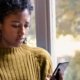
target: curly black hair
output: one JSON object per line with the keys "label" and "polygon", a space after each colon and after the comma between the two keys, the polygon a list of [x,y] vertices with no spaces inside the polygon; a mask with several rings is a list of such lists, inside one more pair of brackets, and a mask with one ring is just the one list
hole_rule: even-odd
{"label": "curly black hair", "polygon": [[27,8],[30,14],[31,14],[31,12],[33,9],[33,7],[30,0],[0,0],[0,22],[2,22],[5,16],[9,14],[11,12],[13,12],[17,10],[23,10]]}

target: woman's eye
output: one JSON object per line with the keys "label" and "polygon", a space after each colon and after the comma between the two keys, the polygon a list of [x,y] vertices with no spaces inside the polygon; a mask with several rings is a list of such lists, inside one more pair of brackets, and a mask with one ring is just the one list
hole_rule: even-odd
{"label": "woman's eye", "polygon": [[26,28],[29,27],[29,23],[28,22],[24,24],[25,29]]}
{"label": "woman's eye", "polygon": [[25,29],[26,28],[30,26],[27,24],[24,25]]}
{"label": "woman's eye", "polygon": [[18,25],[12,25],[12,27],[17,28],[20,26]]}
{"label": "woman's eye", "polygon": [[12,27],[17,28],[21,25],[20,24],[19,22],[13,22],[11,25]]}
{"label": "woman's eye", "polygon": [[24,28],[30,27],[29,26],[29,24],[23,24],[25,25],[17,24],[11,24],[11,26],[15,28],[19,28],[24,26]]}

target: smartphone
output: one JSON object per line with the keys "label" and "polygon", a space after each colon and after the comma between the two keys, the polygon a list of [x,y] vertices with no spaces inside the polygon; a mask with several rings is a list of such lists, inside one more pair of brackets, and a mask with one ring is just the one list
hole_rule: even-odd
{"label": "smartphone", "polygon": [[67,67],[69,63],[70,62],[65,62],[63,63],[59,63],[53,73],[53,75],[56,75],[57,72],[60,68],[61,73],[64,74],[64,72]]}
{"label": "smartphone", "polygon": [[62,62],[64,63],[59,63],[54,71],[52,75],[51,80],[58,80],[56,79],[52,79],[56,77],[55,76],[59,74],[60,71],[61,74],[63,78],[63,76],[65,71],[69,63],[70,62]]}

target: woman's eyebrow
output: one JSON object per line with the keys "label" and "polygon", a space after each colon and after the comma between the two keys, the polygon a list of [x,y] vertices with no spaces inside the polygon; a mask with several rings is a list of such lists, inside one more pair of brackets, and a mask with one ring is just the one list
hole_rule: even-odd
{"label": "woman's eyebrow", "polygon": [[14,21],[16,20],[10,22],[14,23],[20,23],[20,21]]}
{"label": "woman's eyebrow", "polygon": [[[19,21],[13,20],[15,21],[11,21],[14,23],[22,23]],[[25,21],[26,24],[29,24],[31,22]]]}

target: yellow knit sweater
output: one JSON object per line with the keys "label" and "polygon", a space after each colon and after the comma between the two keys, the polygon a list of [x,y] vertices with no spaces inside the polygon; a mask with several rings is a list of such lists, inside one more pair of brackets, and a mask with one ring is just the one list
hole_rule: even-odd
{"label": "yellow knit sweater", "polygon": [[50,74],[52,70],[51,66],[52,68],[51,63],[50,56],[44,49],[40,48],[32,48],[27,46],[23,44],[24,45],[19,46],[21,47],[9,48],[0,48],[0,80],[45,80],[45,77],[49,74]]}

